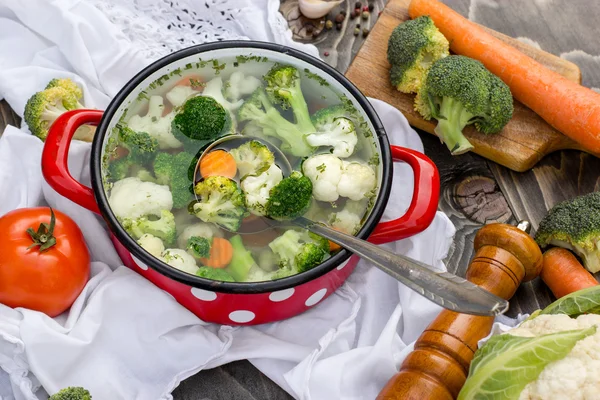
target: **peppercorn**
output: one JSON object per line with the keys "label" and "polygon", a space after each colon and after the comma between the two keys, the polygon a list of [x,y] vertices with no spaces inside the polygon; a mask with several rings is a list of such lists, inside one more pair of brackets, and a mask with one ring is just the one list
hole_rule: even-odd
{"label": "peppercorn", "polygon": [[358,28],[362,27],[361,26],[360,23],[357,23],[356,26]]}
{"label": "peppercorn", "polygon": [[342,13],[338,14],[335,18],[335,22],[338,23],[342,23],[344,21],[345,17]]}
{"label": "peppercorn", "polygon": [[369,11],[369,7],[370,6],[366,5],[362,7],[362,11]]}
{"label": "peppercorn", "polygon": [[356,27],[354,30],[354,36],[358,36],[360,33],[361,32],[360,28]]}
{"label": "peppercorn", "polygon": [[368,9],[371,13],[374,9],[374,4],[372,3],[370,3],[368,7]]}
{"label": "peppercorn", "polygon": [[329,20],[327,20],[325,24],[326,29],[329,30],[333,28],[333,21]]}
{"label": "peppercorn", "polygon": [[342,23],[337,23],[336,26],[336,28],[338,31],[342,29]]}
{"label": "peppercorn", "polygon": [[363,11],[362,14],[362,18],[363,20],[367,20],[368,19],[370,14],[369,11]]}
{"label": "peppercorn", "polygon": [[306,28],[306,34],[308,35],[312,35],[314,30],[314,27],[312,25],[308,25]]}
{"label": "peppercorn", "polygon": [[369,33],[369,29],[365,28],[363,28],[362,33],[363,39],[365,36],[366,38]]}
{"label": "peppercorn", "polygon": [[347,14],[346,10],[341,10],[340,13],[341,14],[345,16],[347,15]]}
{"label": "peppercorn", "polygon": [[362,5],[360,1],[359,1],[355,3],[355,8],[358,9],[362,8]]}
{"label": "peppercorn", "polygon": [[352,13],[351,16],[353,19],[359,17],[361,13],[361,12],[360,8],[355,9]]}
{"label": "peppercorn", "polygon": [[325,56],[329,56],[329,52],[326,51],[322,54]]}

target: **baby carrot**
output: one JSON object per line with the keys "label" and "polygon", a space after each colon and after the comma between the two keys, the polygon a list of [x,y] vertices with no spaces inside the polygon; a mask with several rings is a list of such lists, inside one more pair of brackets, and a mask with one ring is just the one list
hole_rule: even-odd
{"label": "baby carrot", "polygon": [[227,239],[215,237],[212,240],[209,257],[207,258],[201,258],[199,259],[202,264],[209,267],[216,268],[225,268],[231,261],[233,254],[233,248],[230,242]]}
{"label": "baby carrot", "polygon": [[224,176],[232,179],[235,177],[237,170],[237,165],[232,155],[223,150],[214,150],[203,157],[200,163],[200,173],[202,177],[217,176]]}
{"label": "baby carrot", "polygon": [[571,252],[563,248],[555,247],[543,253],[543,265],[540,277],[551,290],[557,299],[558,298],[582,289],[598,285],[597,281],[581,264]]}
{"label": "baby carrot", "polygon": [[514,97],[531,109],[556,129],[580,144],[586,149],[595,153],[600,153],[600,94],[571,81],[544,66],[511,46],[492,36],[476,24],[470,21],[437,0],[412,0],[409,6],[409,14],[412,19],[427,14],[450,43],[451,50],[456,53],[479,60],[494,74],[501,78],[510,88]]}

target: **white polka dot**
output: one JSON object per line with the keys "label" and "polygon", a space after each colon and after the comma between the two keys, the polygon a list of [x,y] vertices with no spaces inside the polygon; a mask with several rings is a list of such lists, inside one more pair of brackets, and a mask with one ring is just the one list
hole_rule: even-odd
{"label": "white polka dot", "polygon": [[197,288],[191,288],[191,293],[197,298],[204,301],[213,301],[217,298],[217,294],[214,292],[212,292],[205,290]]}
{"label": "white polka dot", "polygon": [[253,312],[245,310],[240,310],[232,312],[229,315],[229,319],[234,322],[240,323],[244,323],[252,321],[255,317],[255,315]]}
{"label": "white polka dot", "polygon": [[148,270],[148,265],[143,262],[137,258],[137,257],[132,254],[132,257],[136,264],[143,270]]}
{"label": "white polka dot", "polygon": [[294,294],[295,290],[294,288],[291,288],[287,289],[274,292],[269,295],[269,299],[274,302],[280,302],[285,300],[289,298]]}
{"label": "white polka dot", "polygon": [[347,260],[336,268],[337,270],[341,270],[345,267],[346,267],[349,261],[350,260]]}
{"label": "white polka dot", "polygon": [[316,304],[323,299],[327,292],[327,289],[323,288],[316,292],[312,295],[306,300],[305,305],[309,307],[314,305]]}

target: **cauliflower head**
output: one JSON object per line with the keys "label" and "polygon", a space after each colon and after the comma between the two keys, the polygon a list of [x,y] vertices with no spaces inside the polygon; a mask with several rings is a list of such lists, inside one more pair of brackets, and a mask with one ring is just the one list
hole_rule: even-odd
{"label": "cauliflower head", "polygon": [[350,200],[359,201],[371,196],[377,184],[375,171],[367,164],[356,161],[345,161],[341,159],[333,154],[320,154],[308,158],[302,165],[303,174],[311,180],[313,187],[313,195],[316,200],[331,202],[336,201],[340,196],[349,198]]}
{"label": "cauliflower head", "polygon": [[313,185],[313,195],[316,200],[331,202],[335,201],[339,198],[338,185],[343,173],[343,162],[337,157],[331,154],[320,154],[307,158],[302,165],[302,171],[311,181]]}
{"label": "cauliflower head", "polygon": [[246,75],[240,71],[236,71],[231,74],[228,82],[224,91],[226,97],[236,103],[242,96],[252,94],[257,88],[261,86],[261,81],[257,78],[251,75]]}
{"label": "cauliflower head", "polygon": [[194,236],[203,238],[210,239],[214,237],[222,237],[222,231],[212,224],[200,222],[198,222],[184,228],[180,235],[178,236],[177,241],[177,245],[181,248],[186,248],[188,243],[189,239]]}
{"label": "cauliflower head", "polygon": [[344,162],[343,173],[338,184],[337,189],[340,196],[346,197],[352,200],[357,201],[361,200],[368,196],[375,188],[377,183],[374,170],[368,164],[357,162]]}
{"label": "cauliflower head", "polygon": [[186,100],[195,95],[201,93],[201,92],[194,89],[190,86],[181,85],[177,85],[167,92],[165,96],[170,103],[171,103],[173,107],[179,107],[183,105],[186,101]]}
{"label": "cauliflower head", "polygon": [[161,239],[154,236],[150,234],[144,234],[138,239],[137,243],[152,255],[158,258],[160,258],[165,249],[164,245]]}
{"label": "cauliflower head", "polygon": [[195,275],[199,268],[196,263],[194,257],[185,250],[181,249],[167,249],[162,253],[161,258],[164,262],[173,267],[190,274]]}
{"label": "cauliflower head", "polygon": [[171,130],[171,124],[175,115],[174,111],[164,116],[163,117],[164,105],[162,96],[151,96],[148,105],[148,111],[145,116],[133,115],[126,124],[129,128],[137,132],[145,132],[157,140],[161,149],[173,149],[182,147],[182,143],[176,139]]}
{"label": "cauliflower head", "polygon": [[281,169],[272,163],[268,170],[257,176],[248,175],[241,182],[241,188],[245,195],[246,206],[252,214],[260,216],[265,216],[265,210],[270,194],[271,189],[284,179]]}
{"label": "cauliflower head", "polygon": [[112,210],[116,217],[121,220],[127,218],[138,218],[147,215],[151,215],[160,216],[163,210],[171,210],[173,206],[173,201],[169,186],[165,185],[161,185],[151,182],[145,182],[136,177],[129,177],[118,181],[113,184],[108,200]]}
{"label": "cauliflower head", "polygon": [[[562,400],[588,400],[597,398],[600,394],[600,376],[597,372],[600,367],[600,328],[596,333],[578,341],[567,356],[546,366],[536,380],[526,385],[518,400],[539,400],[543,399]],[[588,314],[573,318],[563,314],[540,315],[531,320],[526,321],[517,328],[511,330],[507,333],[516,336],[534,337],[557,332],[585,329],[594,326],[600,327],[600,315]]]}
{"label": "cauliflower head", "polygon": [[329,146],[333,147],[332,154],[338,157],[343,158],[348,157],[353,154],[358,140],[354,123],[348,118],[341,117],[332,121],[332,122],[319,127],[319,130],[315,133],[307,135],[306,140],[312,147]]}

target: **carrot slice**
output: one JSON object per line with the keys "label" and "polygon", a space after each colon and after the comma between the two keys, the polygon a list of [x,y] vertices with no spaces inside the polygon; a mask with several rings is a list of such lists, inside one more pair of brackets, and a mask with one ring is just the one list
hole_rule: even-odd
{"label": "carrot slice", "polygon": [[563,248],[555,247],[543,253],[543,265],[540,276],[543,281],[551,290],[554,295],[558,298],[582,289],[598,285],[598,282],[591,273],[588,272],[571,252]]}
{"label": "carrot slice", "polygon": [[212,240],[209,257],[207,258],[201,258],[199,259],[202,264],[209,267],[216,268],[225,268],[231,261],[233,254],[233,248],[230,242],[227,239],[215,237]]}
{"label": "carrot slice", "polygon": [[501,78],[510,88],[514,97],[531,109],[556,129],[577,142],[590,151],[600,154],[600,94],[571,81],[544,66],[511,46],[492,36],[476,24],[468,20],[447,6],[436,0],[412,0],[409,6],[409,14],[411,18],[428,15],[437,27],[450,43],[450,47],[453,52],[479,60],[494,74]]}
{"label": "carrot slice", "polygon": [[188,75],[176,82],[174,86],[190,86],[194,89],[196,90],[200,90],[202,89],[202,85],[204,82],[202,76],[198,75]]}
{"label": "carrot slice", "polygon": [[231,154],[223,150],[216,150],[209,153],[203,157],[200,163],[200,173],[202,177],[217,176],[223,176],[232,179],[235,177],[237,170],[237,166],[235,160]]}

